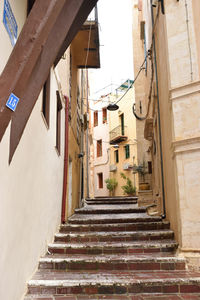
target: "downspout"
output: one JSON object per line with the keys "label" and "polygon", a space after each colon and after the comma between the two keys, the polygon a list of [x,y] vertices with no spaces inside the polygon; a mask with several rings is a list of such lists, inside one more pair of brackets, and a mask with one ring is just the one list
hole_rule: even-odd
{"label": "downspout", "polygon": [[[165,195],[164,176],[163,159],[162,140],[161,126],[160,115],[160,104],[158,83],[157,63],[156,55],[156,51],[155,38],[153,34],[153,47],[154,55],[155,73],[156,82],[157,98],[158,117],[158,123],[159,141],[160,150],[161,168],[161,175],[162,187],[163,205],[163,211],[162,218],[165,219],[166,217],[166,210],[165,199]],[[154,20],[153,11],[152,0],[151,1],[151,10],[152,24],[152,28],[154,28]]]}
{"label": "downspout", "polygon": [[[81,153],[80,160],[80,193],[79,206],[80,208],[82,204],[82,200],[84,196],[84,181],[83,183],[84,173],[83,163],[84,155],[84,128],[82,123],[81,125],[81,142],[80,155]],[[84,102],[83,87],[84,81],[83,74],[83,70],[81,70],[81,115],[83,118],[83,100]]]}
{"label": "downspout", "polygon": [[[86,170],[87,182],[86,180],[87,184],[87,198],[89,198],[89,120],[87,120],[86,138]],[[89,109],[88,94],[88,71],[87,69],[86,76],[87,76],[86,79],[86,88],[87,96],[86,94],[87,108],[87,117],[89,113]]]}
{"label": "downspout", "polygon": [[65,221],[66,202],[67,188],[68,170],[68,134],[69,124],[68,120],[69,110],[69,98],[66,96],[64,96],[65,100],[65,137],[64,156],[64,161],[63,180],[63,189],[62,202],[61,221],[62,224],[65,223],[66,219]]}

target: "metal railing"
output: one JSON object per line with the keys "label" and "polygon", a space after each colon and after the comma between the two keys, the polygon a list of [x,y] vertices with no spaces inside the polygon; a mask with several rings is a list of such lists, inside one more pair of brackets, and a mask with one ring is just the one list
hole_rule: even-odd
{"label": "metal railing", "polygon": [[110,131],[110,141],[111,141],[117,138],[118,137],[122,136],[126,136],[127,134],[127,126],[123,126],[123,127],[120,125],[114,128],[114,129]]}

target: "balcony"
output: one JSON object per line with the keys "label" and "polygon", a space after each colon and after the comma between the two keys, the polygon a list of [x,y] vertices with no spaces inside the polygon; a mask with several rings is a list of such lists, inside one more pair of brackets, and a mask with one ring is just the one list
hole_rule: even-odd
{"label": "balcony", "polygon": [[72,43],[72,47],[77,67],[78,68],[100,68],[99,42],[99,33],[98,16],[97,7],[95,7],[95,8],[91,13],[88,18],[82,26]]}
{"label": "balcony", "polygon": [[126,133],[127,131],[127,126],[123,126],[123,127],[120,125],[116,127],[111,131],[110,132],[110,143],[111,145],[120,143],[121,142],[126,141],[128,138]]}

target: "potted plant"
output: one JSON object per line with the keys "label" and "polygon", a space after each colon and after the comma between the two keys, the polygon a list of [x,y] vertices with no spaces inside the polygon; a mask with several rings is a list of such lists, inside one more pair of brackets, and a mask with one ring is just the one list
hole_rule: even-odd
{"label": "potted plant", "polygon": [[120,174],[123,179],[126,180],[126,184],[122,186],[122,188],[124,192],[124,194],[128,195],[129,196],[135,196],[136,194],[136,188],[137,187],[133,186],[133,184],[129,177],[127,177],[122,171]]}
{"label": "potted plant", "polygon": [[145,182],[145,174],[147,174],[147,167],[145,162],[144,159],[142,163],[139,163],[138,167],[137,165],[133,165],[135,166],[133,167],[135,171],[139,174],[142,179],[142,180],[139,184],[139,190],[148,190],[150,187],[149,183]]}
{"label": "potted plant", "polygon": [[116,179],[114,178],[107,178],[105,181],[107,189],[109,190],[110,196],[114,196],[115,190],[116,186],[117,188],[118,183]]}

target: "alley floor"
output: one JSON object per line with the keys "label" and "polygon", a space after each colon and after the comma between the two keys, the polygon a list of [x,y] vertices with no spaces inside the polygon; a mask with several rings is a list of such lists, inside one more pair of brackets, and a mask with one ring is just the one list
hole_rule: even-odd
{"label": "alley floor", "polygon": [[68,223],[60,226],[60,232],[56,234],[54,243],[48,245],[48,254],[39,260],[39,269],[28,284],[28,293],[24,300],[78,300],[88,299],[140,300],[157,300],[200,299],[200,273],[188,270],[184,259],[175,255],[178,245],[174,239],[174,234],[168,221],[162,219],[158,216],[148,216],[144,207],[138,207],[136,198],[121,198],[111,199],[100,198],[96,199],[88,199],[85,207],[76,210],[74,215],[68,219]]}

